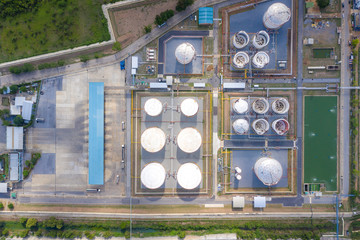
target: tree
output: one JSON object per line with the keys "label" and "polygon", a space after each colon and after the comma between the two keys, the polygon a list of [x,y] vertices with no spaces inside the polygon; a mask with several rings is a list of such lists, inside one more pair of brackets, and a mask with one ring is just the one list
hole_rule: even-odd
{"label": "tree", "polygon": [[21,86],[20,89],[21,92],[26,92],[27,90],[26,86]]}
{"label": "tree", "polygon": [[26,223],[28,219],[26,218],[22,218],[24,217],[20,218],[19,222],[21,223],[24,228],[26,225]]}
{"label": "tree", "polygon": [[187,7],[188,6],[192,5],[194,2],[194,0],[179,0],[176,6],[176,11],[180,12],[181,11],[185,10]]}
{"label": "tree", "polygon": [[9,209],[12,210],[14,209],[14,207],[13,203],[9,203],[8,206]]}
{"label": "tree", "polygon": [[24,231],[20,232],[19,236],[22,238],[23,238],[27,237],[29,233],[29,229],[25,229],[27,230],[22,230]]}
{"label": "tree", "polygon": [[0,90],[2,90],[2,94],[5,94],[7,91],[7,87],[5,86]]}
{"label": "tree", "polygon": [[320,8],[324,8],[328,6],[330,2],[330,0],[316,0],[317,4],[319,7]]}
{"label": "tree", "polygon": [[23,172],[23,177],[24,179],[28,177],[29,173],[29,170],[24,169]]}
{"label": "tree", "polygon": [[113,45],[112,50],[115,51],[120,51],[122,48],[120,42],[115,42]]}
{"label": "tree", "polygon": [[8,236],[9,232],[9,230],[5,228],[2,232],[3,237],[4,236]]}
{"label": "tree", "polygon": [[24,121],[21,115],[17,115],[14,119],[14,124],[17,126],[22,126],[24,123]]}
{"label": "tree", "polygon": [[353,39],[351,43],[353,48],[357,48],[356,47],[359,43],[359,39],[354,39],[354,41]]}
{"label": "tree", "polygon": [[12,94],[16,94],[18,90],[18,86],[17,85],[14,85],[10,86],[10,93]]}
{"label": "tree", "polygon": [[29,218],[26,223],[26,228],[31,229],[36,228],[37,226],[38,220],[34,218]]}
{"label": "tree", "polygon": [[82,62],[86,62],[90,59],[89,56],[85,55],[81,56],[80,57],[80,61]]}
{"label": "tree", "polygon": [[0,210],[3,210],[4,208],[4,206],[2,202],[0,202]]}
{"label": "tree", "polygon": [[146,26],[144,26],[144,31],[146,34],[151,32],[152,28],[151,24],[150,24]]}

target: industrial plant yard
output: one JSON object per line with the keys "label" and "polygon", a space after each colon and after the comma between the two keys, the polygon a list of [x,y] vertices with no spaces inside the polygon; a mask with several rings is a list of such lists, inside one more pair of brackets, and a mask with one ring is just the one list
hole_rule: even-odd
{"label": "industrial plant yard", "polygon": [[[324,239],[337,237],[358,239],[359,190],[359,111],[358,62],[359,42],[355,30],[360,29],[360,12],[355,1],[333,1],[323,8],[321,1],[287,0],[167,0],[132,0],[116,1],[104,0],[102,7],[104,18],[103,25],[109,28],[110,41],[7,63],[0,64],[0,205],[0,217],[5,220],[1,233],[7,237],[96,238],[119,237],[125,239],[162,235],[166,239]],[[71,57],[71,64],[61,61]],[[226,222],[241,219],[249,222]],[[356,29],[350,33],[349,23]],[[31,10],[17,14],[31,14]],[[350,19],[350,6],[354,16]],[[210,233],[223,234],[202,236]]]}

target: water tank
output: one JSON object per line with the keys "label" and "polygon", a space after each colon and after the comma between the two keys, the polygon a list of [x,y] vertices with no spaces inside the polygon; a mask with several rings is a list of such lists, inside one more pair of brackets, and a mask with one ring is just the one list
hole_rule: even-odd
{"label": "water tank", "polygon": [[147,151],[152,153],[159,152],[164,146],[166,142],[166,136],[164,132],[164,131],[157,127],[152,127],[147,129],[142,133],[141,138],[141,144],[143,148]]}
{"label": "water tank", "polygon": [[245,99],[241,98],[240,98],[235,101],[234,100],[233,106],[233,110],[238,114],[243,114],[248,111],[249,106],[247,101]]}
{"label": "water tank", "polygon": [[267,186],[272,186],[277,184],[281,179],[283,172],[283,170],[281,164],[275,159],[267,157],[263,157],[259,159],[255,162],[254,169],[255,174],[262,183]]}
{"label": "water tank", "polygon": [[265,114],[269,109],[269,103],[267,99],[263,98],[257,98],[252,104],[253,111],[257,113],[258,114]]}
{"label": "water tank", "polygon": [[185,65],[185,64],[189,64],[195,57],[196,52],[194,46],[191,44],[187,42],[185,43],[183,43],[178,46],[175,51],[175,56],[178,62]]}
{"label": "water tank", "polygon": [[262,135],[264,134],[269,130],[270,126],[267,120],[265,119],[256,119],[256,120],[252,122],[252,127],[256,133],[258,135]]}
{"label": "water tank", "polygon": [[247,53],[245,52],[238,52],[234,55],[233,60],[233,65],[236,69],[237,68],[241,69],[245,67],[245,65],[249,63],[250,59]]}
{"label": "water tank", "polygon": [[244,48],[248,44],[250,39],[248,34],[244,31],[238,31],[232,38],[232,42],[235,48],[240,49]]}
{"label": "water tank", "polygon": [[268,54],[266,52],[262,51],[260,51],[255,54],[252,60],[252,63],[255,68],[263,68],[270,62],[270,58]]}
{"label": "water tank", "polygon": [[267,32],[262,30],[263,31],[260,31],[253,37],[252,42],[253,44],[256,49],[261,49],[268,45],[270,40],[270,37]]}
{"label": "water tank", "polygon": [[186,163],[182,165],[181,165],[177,172],[177,180],[180,186],[185,189],[189,190],[194,189],[199,186],[202,180],[202,176],[200,168],[196,164],[192,163]]}
{"label": "water tank", "polygon": [[159,163],[154,162],[148,164],[142,169],[140,178],[142,183],[146,188],[151,189],[156,189],[162,186],[164,183],[166,175],[166,172],[163,166]]}
{"label": "water tank", "polygon": [[279,135],[283,135],[287,133],[290,127],[290,126],[289,122],[285,119],[281,118],[282,119],[278,119],[272,122],[272,127],[275,132]]}
{"label": "water tank", "polygon": [[238,119],[233,122],[233,126],[232,124],[234,130],[237,134],[242,135],[247,133],[249,129],[249,124],[247,120],[243,119]]}
{"label": "water tank", "polygon": [[277,98],[272,104],[272,110],[277,114],[286,114],[289,110],[290,105],[289,104],[288,100],[284,98]]}
{"label": "water tank", "polygon": [[183,100],[180,106],[180,109],[183,114],[188,117],[192,117],[192,116],[196,115],[199,109],[199,106],[196,100],[191,98],[186,98],[188,99]]}
{"label": "water tank", "polygon": [[152,116],[156,116],[160,115],[163,109],[163,105],[162,104],[158,99],[154,98],[151,98],[147,100],[144,105],[144,110],[147,115]]}
{"label": "water tank", "polygon": [[263,16],[263,23],[266,28],[271,29],[278,29],[284,24],[290,20],[291,14],[291,10],[284,4],[279,2],[271,5],[267,10]]}
{"label": "water tank", "polygon": [[177,143],[180,149],[185,152],[188,153],[192,153],[198,150],[200,147],[202,143],[202,138],[200,133],[197,129],[190,127],[189,127],[181,130],[177,136]]}

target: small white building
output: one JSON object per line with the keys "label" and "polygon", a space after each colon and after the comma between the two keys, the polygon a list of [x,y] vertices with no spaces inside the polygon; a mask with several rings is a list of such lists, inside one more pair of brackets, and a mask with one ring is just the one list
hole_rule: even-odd
{"label": "small white building", "polygon": [[0,193],[7,193],[7,183],[0,183]]}
{"label": "small white building", "polygon": [[23,138],[24,134],[23,131],[23,127],[8,127],[6,128],[7,134],[7,149],[10,150],[23,150]]}
{"label": "small white building", "polygon": [[25,100],[25,97],[15,97],[15,106],[19,106],[22,107]]}
{"label": "small white building", "polygon": [[9,154],[10,159],[9,170],[10,177],[10,181],[18,181],[19,179],[19,154],[17,153],[13,153]]}
{"label": "small white building", "polygon": [[244,197],[236,196],[234,198],[233,196],[232,204],[233,208],[244,208],[245,204],[245,200]]}
{"label": "small white building", "polygon": [[266,206],[266,198],[264,197],[256,196],[258,197],[254,197],[254,208],[265,208]]}
{"label": "small white building", "polygon": [[25,121],[30,121],[31,119],[33,103],[32,101],[24,101],[23,103],[22,112],[22,116]]}

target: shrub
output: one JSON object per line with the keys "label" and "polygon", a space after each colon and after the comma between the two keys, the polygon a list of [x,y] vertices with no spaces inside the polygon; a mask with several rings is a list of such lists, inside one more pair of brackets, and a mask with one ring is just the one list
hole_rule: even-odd
{"label": "shrub", "polygon": [[0,202],[0,210],[3,210],[4,208],[4,206],[2,202]]}
{"label": "shrub", "polygon": [[320,8],[324,8],[328,6],[330,2],[330,0],[316,0],[317,4],[319,7]]}
{"label": "shrub", "polygon": [[15,74],[19,74],[23,71],[22,70],[19,66],[12,66],[14,67],[10,67],[9,70],[11,73]]}
{"label": "shrub", "polygon": [[37,219],[33,218],[29,218],[27,221],[26,226],[26,228],[31,229],[31,228],[35,228],[36,227],[38,222]]}
{"label": "shrub", "polygon": [[13,203],[9,203],[8,206],[9,209],[12,210],[14,209],[14,207]]}
{"label": "shrub", "polygon": [[22,230],[24,231],[20,232],[19,237],[23,238],[27,237],[29,233],[29,229],[25,229],[27,230]]}
{"label": "shrub", "polygon": [[2,94],[5,94],[7,91],[7,87],[5,86],[0,90],[2,90]]}
{"label": "shrub", "polygon": [[29,173],[29,170],[24,169],[23,172],[23,177],[24,179],[28,177]]}
{"label": "shrub", "polygon": [[180,12],[181,11],[185,10],[187,7],[188,6],[192,5],[194,2],[194,0],[178,0],[178,2],[176,6],[176,11]]}
{"label": "shrub", "polygon": [[160,15],[156,15],[155,20],[155,24],[160,25],[162,25],[164,23],[170,18],[174,15],[174,11],[172,10],[167,10],[165,11],[160,13]]}
{"label": "shrub", "polygon": [[19,222],[21,223],[24,228],[26,225],[26,223],[28,219],[26,218],[20,218]]}
{"label": "shrub", "polygon": [[17,126],[22,126],[24,123],[24,121],[21,115],[17,115],[14,119],[14,124]]}
{"label": "shrub", "polygon": [[3,237],[4,236],[8,236],[9,234],[9,230],[5,228],[2,232]]}
{"label": "shrub", "polygon": [[26,86],[21,86],[20,89],[21,92],[26,92],[27,90]]}
{"label": "shrub", "polygon": [[90,239],[94,239],[95,235],[96,234],[91,233],[88,231],[86,231],[85,234],[86,238]]}
{"label": "shrub", "polygon": [[10,86],[10,93],[12,94],[16,94],[18,90],[18,86],[17,85],[14,85]]}
{"label": "shrub", "polygon": [[33,159],[37,160],[41,158],[41,153],[34,153],[32,157]]}
{"label": "shrub", "polygon": [[81,56],[80,57],[80,61],[82,62],[86,62],[90,59],[89,56],[85,55]]}
{"label": "shrub", "polygon": [[22,67],[22,72],[27,73],[25,72],[30,72],[35,70],[35,67],[31,64],[29,63],[25,63]]}
{"label": "shrub", "polygon": [[144,31],[146,34],[151,32],[152,28],[153,27],[149,24],[150,25],[144,26]]}
{"label": "shrub", "polygon": [[37,237],[41,237],[43,235],[43,231],[40,229],[39,229],[33,234]]}
{"label": "shrub", "polygon": [[359,43],[359,39],[356,39],[352,40],[351,44],[353,48],[357,48],[356,47]]}
{"label": "shrub", "polygon": [[108,232],[103,233],[103,237],[107,239],[108,238],[112,237],[113,235],[110,231],[106,231]]}
{"label": "shrub", "polygon": [[115,42],[113,45],[112,50],[115,51],[120,51],[122,49],[121,46],[120,42]]}

